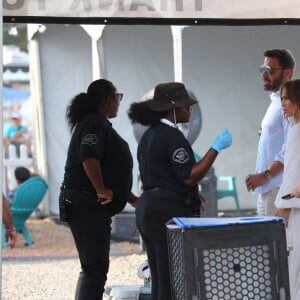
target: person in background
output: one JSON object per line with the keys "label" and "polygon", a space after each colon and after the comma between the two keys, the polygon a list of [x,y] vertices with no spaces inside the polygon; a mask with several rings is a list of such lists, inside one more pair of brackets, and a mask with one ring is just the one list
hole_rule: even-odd
{"label": "person in background", "polygon": [[261,128],[261,134],[258,148],[256,166],[256,173],[247,176],[245,182],[248,191],[253,191],[254,194],[258,195],[257,204],[257,214],[265,216],[268,215],[275,215],[277,210],[275,206],[275,201],[278,190],[281,184],[283,175],[285,146],[290,126],[283,114],[281,106],[280,91],[281,85],[291,79],[295,68],[295,60],[291,52],[285,49],[271,49],[264,52],[265,59],[263,64],[260,68],[264,90],[271,91],[270,97],[271,101],[266,113],[262,121]]}
{"label": "person in background", "polygon": [[28,168],[21,166],[20,166],[15,169],[14,173],[17,185],[16,188],[15,188],[7,193],[7,197],[6,198],[9,204],[11,205],[14,199],[15,194],[18,187],[20,185],[24,182],[30,178],[35,176],[39,176],[38,174],[34,173],[31,172]]}
{"label": "person in background", "polygon": [[157,84],[153,99],[142,102],[138,102],[131,104],[128,115],[132,123],[139,123],[146,126],[150,126],[143,135],[138,146],[137,156],[143,191],[137,202],[135,214],[137,227],[142,237],[147,253],[151,276],[151,291],[153,300],[172,300],[171,291],[166,222],[173,217],[189,217],[200,216],[201,199],[198,189],[198,181],[203,178],[221,151],[231,145],[232,137],[225,128],[220,134],[200,161],[196,163],[194,153],[188,141],[176,125],[180,123],[188,123],[191,113],[191,106],[198,101],[190,97],[183,83],[174,82]]}
{"label": "person in background", "polygon": [[81,270],[77,283],[75,300],[91,300],[102,299],[109,266],[109,256],[112,216],[122,211],[128,201],[136,201],[136,197],[131,193],[133,161],[128,144],[121,137],[108,120],[116,117],[123,94],[119,93],[113,83],[104,79],[94,80],[89,86],[86,93],[81,93],[75,96],[67,108],[66,116],[72,135],[68,150],[64,176],[59,199],[60,215],[61,220],[69,224],[79,255]]}
{"label": "person in background", "polygon": [[17,242],[17,233],[15,228],[13,224],[13,220],[11,215],[9,206],[4,194],[2,194],[2,217],[3,223],[5,226],[5,239],[10,249],[14,248]]}
{"label": "person in background", "polygon": [[275,203],[278,209],[277,216],[286,218],[286,234],[287,244],[289,251],[288,261],[289,263],[289,278],[290,284],[291,300],[296,300],[300,299],[300,238],[299,234],[300,222],[300,197],[295,197],[291,198],[287,196],[292,190],[295,185],[299,182],[300,178],[300,96],[300,79],[296,79],[284,83],[281,90],[281,97],[283,112],[286,118],[294,118],[295,123],[290,130],[286,146],[284,165],[283,180],[277,195]]}
{"label": "person in background", "polygon": [[18,157],[20,154],[20,150],[19,148],[21,144],[25,144],[27,146],[28,150],[28,154],[31,155],[31,135],[29,131],[27,126],[23,125],[22,124],[22,116],[17,112],[16,112],[12,114],[12,123],[6,130],[4,134],[4,145],[8,145],[11,144],[16,146],[17,153]]}

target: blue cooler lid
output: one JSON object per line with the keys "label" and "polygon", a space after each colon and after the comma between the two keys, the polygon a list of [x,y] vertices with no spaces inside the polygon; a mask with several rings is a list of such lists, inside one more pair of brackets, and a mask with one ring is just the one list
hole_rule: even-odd
{"label": "blue cooler lid", "polygon": [[227,226],[234,225],[252,224],[256,223],[273,222],[281,222],[285,223],[285,219],[283,218],[272,216],[268,216],[270,217],[244,217],[212,218],[200,218],[192,217],[194,218],[175,217],[172,219],[174,222],[176,224],[181,228],[207,227]]}

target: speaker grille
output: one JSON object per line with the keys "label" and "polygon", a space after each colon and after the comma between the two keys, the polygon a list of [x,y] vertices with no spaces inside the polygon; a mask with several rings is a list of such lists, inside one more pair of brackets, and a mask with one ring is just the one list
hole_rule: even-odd
{"label": "speaker grille", "polygon": [[176,283],[173,288],[173,293],[174,293],[173,297],[176,297],[176,300],[181,300],[185,298],[184,288],[185,284],[184,274],[183,249],[182,240],[176,231],[170,231],[169,234],[169,249],[173,254],[171,262],[172,271],[171,273],[172,281]]}
{"label": "speaker grille", "polygon": [[206,299],[213,300],[224,299],[233,300],[242,299],[267,300],[272,299],[270,259],[269,248],[267,245],[255,246],[222,249],[204,250],[202,253],[203,261],[204,279],[206,295]]}

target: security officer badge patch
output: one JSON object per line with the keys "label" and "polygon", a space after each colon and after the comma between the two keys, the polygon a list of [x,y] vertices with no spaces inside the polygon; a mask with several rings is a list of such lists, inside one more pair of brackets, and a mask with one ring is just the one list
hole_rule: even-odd
{"label": "security officer badge patch", "polygon": [[93,145],[98,144],[98,139],[96,135],[97,134],[86,134],[81,143],[84,144],[89,145]]}
{"label": "security officer badge patch", "polygon": [[174,161],[179,163],[182,164],[189,160],[189,156],[187,152],[184,148],[179,148],[175,150],[173,154],[173,159]]}

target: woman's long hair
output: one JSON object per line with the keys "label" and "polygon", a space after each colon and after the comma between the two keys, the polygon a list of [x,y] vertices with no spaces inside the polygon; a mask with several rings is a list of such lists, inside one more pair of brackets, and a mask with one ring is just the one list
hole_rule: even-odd
{"label": "woman's long hair", "polygon": [[91,114],[97,112],[102,104],[104,99],[111,96],[115,93],[116,89],[113,84],[109,81],[104,79],[100,79],[92,82],[89,86],[86,93],[81,93],[75,96],[71,101],[66,110],[66,120],[72,132],[75,127],[86,115]]}
{"label": "woman's long hair", "polygon": [[296,104],[299,110],[300,108],[300,79],[293,79],[295,80],[290,80],[282,84],[280,92],[281,92],[281,97],[282,95],[283,90],[285,90],[287,96],[290,100],[291,101]]}

